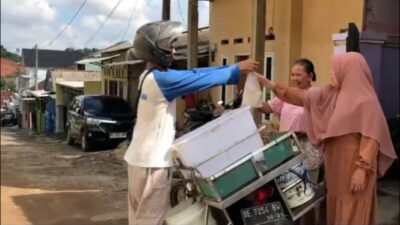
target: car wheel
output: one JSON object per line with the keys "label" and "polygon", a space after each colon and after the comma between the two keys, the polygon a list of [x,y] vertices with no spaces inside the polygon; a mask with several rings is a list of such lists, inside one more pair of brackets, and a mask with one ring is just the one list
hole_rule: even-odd
{"label": "car wheel", "polygon": [[67,132],[67,136],[66,141],[68,145],[73,145],[75,142],[73,138],[71,136],[71,130],[68,126]]}
{"label": "car wheel", "polygon": [[86,152],[91,150],[91,144],[87,139],[86,133],[84,132],[82,132],[81,137],[81,146],[82,150]]}

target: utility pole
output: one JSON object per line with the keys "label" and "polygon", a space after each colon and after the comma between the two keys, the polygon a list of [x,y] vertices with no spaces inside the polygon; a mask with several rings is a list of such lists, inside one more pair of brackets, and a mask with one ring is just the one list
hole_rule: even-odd
{"label": "utility pole", "polygon": [[171,4],[170,0],[163,0],[162,11],[162,20],[170,20],[170,12]]}
{"label": "utility pole", "polygon": [[38,75],[38,52],[37,43],[35,46],[35,67],[34,74],[35,80],[34,78],[35,82],[35,90],[38,90],[38,81],[37,83]]}
{"label": "utility pole", "polygon": [[[258,68],[258,72],[263,75],[264,71],[264,62],[265,40],[266,14],[266,0],[253,0],[252,18],[251,49],[251,57],[260,63]],[[260,124],[262,120],[261,114],[255,110],[253,115],[255,120],[256,124]]]}
{"label": "utility pole", "polygon": [[197,53],[198,31],[198,4],[197,0],[189,0],[188,13],[188,42],[187,40],[188,45],[187,50],[188,54],[187,63],[187,68],[194,68],[198,66],[197,57]]}

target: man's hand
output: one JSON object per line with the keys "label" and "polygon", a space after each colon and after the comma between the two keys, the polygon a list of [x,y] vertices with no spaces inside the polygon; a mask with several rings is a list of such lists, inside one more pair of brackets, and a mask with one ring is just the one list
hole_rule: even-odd
{"label": "man's hand", "polygon": [[366,183],[366,172],[363,170],[359,168],[357,168],[353,174],[352,177],[350,186],[351,192],[355,194],[355,193],[363,191],[365,187]]}
{"label": "man's hand", "polygon": [[241,61],[236,64],[240,67],[239,68],[241,73],[247,73],[252,72],[258,69],[259,62],[252,59],[246,59],[248,60]]}

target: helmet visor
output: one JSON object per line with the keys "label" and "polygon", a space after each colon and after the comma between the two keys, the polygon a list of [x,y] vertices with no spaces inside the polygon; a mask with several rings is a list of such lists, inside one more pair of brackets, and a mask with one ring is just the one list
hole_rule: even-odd
{"label": "helmet visor", "polygon": [[183,27],[181,23],[180,22],[170,21],[166,21],[160,25],[160,32],[156,43],[158,48],[159,48],[164,51],[168,52],[172,52],[173,44],[173,43],[177,41],[180,36],[182,35]]}

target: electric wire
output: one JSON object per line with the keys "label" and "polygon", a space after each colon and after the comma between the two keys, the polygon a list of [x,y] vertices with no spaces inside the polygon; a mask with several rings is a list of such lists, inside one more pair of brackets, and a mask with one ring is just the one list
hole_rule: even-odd
{"label": "electric wire", "polygon": [[177,0],[179,9],[180,16],[182,20],[182,23],[185,24],[186,27],[186,23],[184,19],[182,11],[181,6],[180,0]]}
{"label": "electric wire", "polygon": [[127,29],[126,29],[124,34],[123,35],[121,39],[121,41],[123,41],[128,31],[129,30],[133,15],[136,10],[138,2],[138,0],[136,0],[135,3],[133,10],[132,10],[129,18],[128,23]]}
{"label": "electric wire", "polygon": [[67,28],[71,25],[73,21],[81,10],[85,4],[86,4],[87,0],[84,0],[81,4],[80,6],[68,23],[55,38],[42,47],[43,48],[44,48],[50,45],[60,37]]}
{"label": "electric wire", "polygon": [[93,41],[100,31],[104,25],[107,21],[112,15],[121,2],[123,0],[119,0],[117,3],[110,12],[107,16],[106,18],[101,24],[95,32],[88,40],[85,45],[85,46],[89,46],[89,44]]}

